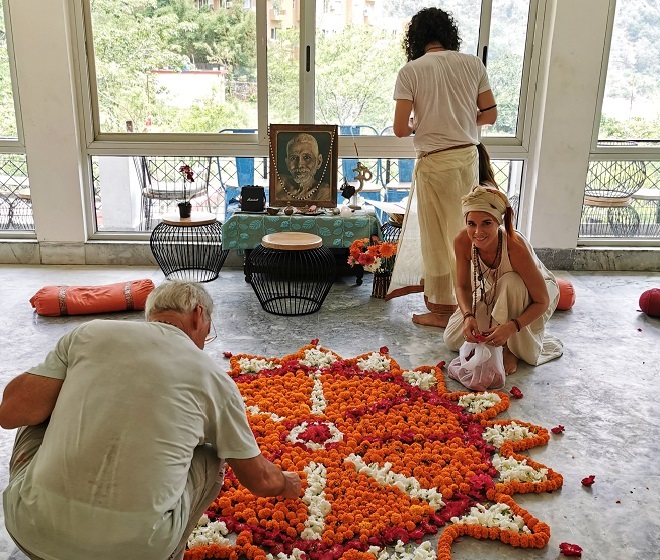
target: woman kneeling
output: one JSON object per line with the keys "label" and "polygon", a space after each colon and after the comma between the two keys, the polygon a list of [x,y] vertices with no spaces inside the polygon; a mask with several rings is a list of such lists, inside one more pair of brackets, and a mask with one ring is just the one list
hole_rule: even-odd
{"label": "woman kneeling", "polygon": [[459,307],[451,317],[444,334],[445,345],[456,352],[464,342],[482,342],[495,346],[504,346],[504,366],[507,374],[515,372],[519,358],[532,365],[539,365],[561,356],[563,347],[559,340],[545,332],[545,326],[555,310],[559,297],[559,289],[554,276],[537,257],[528,241],[513,228],[513,211],[507,197],[495,188],[477,186],[461,200],[466,226],[456,237],[454,243],[457,270],[456,283],[456,295]]}

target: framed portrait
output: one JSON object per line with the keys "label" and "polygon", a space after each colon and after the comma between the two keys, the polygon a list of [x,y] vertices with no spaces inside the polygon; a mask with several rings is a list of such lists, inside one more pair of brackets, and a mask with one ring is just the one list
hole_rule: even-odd
{"label": "framed portrait", "polygon": [[271,124],[269,128],[270,160],[269,205],[275,207],[288,206],[301,207],[312,205],[323,207],[335,207],[337,198],[338,130],[337,125],[303,125]]}

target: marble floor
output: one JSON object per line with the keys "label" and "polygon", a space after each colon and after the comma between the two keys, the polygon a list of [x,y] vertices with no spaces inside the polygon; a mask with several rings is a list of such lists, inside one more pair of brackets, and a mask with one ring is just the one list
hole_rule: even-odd
{"label": "marble floor", "polygon": [[[492,541],[480,542],[466,537],[452,548],[453,560],[478,559],[555,560],[562,557],[558,545],[565,541],[581,545],[585,560],[660,560],[660,427],[660,319],[652,319],[638,311],[639,295],[647,289],[660,286],[660,273],[557,272],[557,276],[571,280],[578,296],[573,310],[556,313],[548,327],[564,341],[564,356],[536,369],[521,363],[518,372],[508,378],[506,390],[518,385],[525,397],[511,402],[507,416],[551,428],[559,423],[567,427],[564,435],[552,435],[549,445],[529,451],[532,457],[564,475],[564,488],[551,494],[516,496],[516,501],[551,527],[550,545],[542,550],[520,550]],[[387,345],[392,356],[404,367],[429,366],[456,356],[444,347],[440,330],[412,325],[411,313],[424,311],[421,295],[411,295],[389,303],[371,298],[371,277],[367,274],[363,286],[356,286],[349,277],[335,283],[319,314],[295,318],[284,318],[263,313],[240,269],[223,269],[218,280],[206,285],[216,300],[214,319],[219,337],[206,348],[209,354],[224,364],[223,351],[275,356],[294,351],[314,338],[346,358]],[[44,284],[94,285],[143,278],[163,281],[159,269],[135,267],[1,266],[0,271],[0,339],[2,343],[0,387],[28,367],[40,362],[59,337],[90,317],[47,318],[35,315],[28,300]],[[5,487],[14,432],[0,430],[0,486]],[[0,523],[0,559],[24,560]],[[143,320],[140,312],[105,315],[114,319]],[[594,473],[597,482],[589,488],[581,486],[580,479]],[[448,381],[449,389],[460,389],[456,382]]]}

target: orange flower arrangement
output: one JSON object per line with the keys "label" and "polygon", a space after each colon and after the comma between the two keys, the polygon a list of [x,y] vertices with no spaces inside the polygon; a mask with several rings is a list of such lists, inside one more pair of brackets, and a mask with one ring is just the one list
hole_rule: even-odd
{"label": "orange flower arrangement", "polygon": [[352,266],[358,265],[363,266],[366,271],[374,273],[380,273],[391,272],[394,266],[394,260],[397,250],[397,245],[386,241],[382,241],[379,237],[374,236],[370,239],[366,238],[357,240],[352,243],[349,250],[348,264]]}
{"label": "orange flower arrangement", "polygon": [[[440,366],[424,366],[405,372],[385,349],[346,360],[314,342],[280,359],[240,355],[230,357],[231,372],[246,402],[250,424],[264,455],[285,470],[297,471],[303,480],[304,499],[258,498],[241,486],[229,469],[221,493],[206,513],[211,521],[224,523],[228,532],[238,535],[233,545],[195,543],[185,554],[186,560],[204,560],[212,558],[266,560],[266,553],[294,555],[297,549],[307,560],[375,560],[382,547],[421,543],[441,531],[434,557],[449,560],[452,543],[461,535],[498,540],[516,547],[544,548],[550,537],[550,528],[518,506],[510,496],[516,492],[546,492],[562,485],[562,476],[548,468],[546,481],[501,483],[490,459],[497,450],[481,436],[488,427],[507,425],[514,421],[492,419],[509,407],[509,397],[503,392],[479,393],[447,392]],[[515,453],[549,443],[547,429],[515,420],[530,431],[519,441],[504,440],[499,449],[500,456],[527,460],[527,465],[539,471],[544,466]],[[525,529],[517,532],[506,527],[469,524],[461,520],[477,504],[503,507]],[[484,396],[488,406],[479,413],[469,413],[464,399]],[[431,389],[422,389],[413,382],[416,377],[436,380]]]}

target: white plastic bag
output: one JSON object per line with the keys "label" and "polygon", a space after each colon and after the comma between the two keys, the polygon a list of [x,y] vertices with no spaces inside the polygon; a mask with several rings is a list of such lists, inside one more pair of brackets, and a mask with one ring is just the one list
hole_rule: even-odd
{"label": "white plastic bag", "polygon": [[448,365],[448,373],[449,377],[458,381],[471,390],[482,391],[489,389],[499,389],[504,387],[506,379],[503,362],[503,347],[487,346],[484,342],[476,343],[464,342],[459,351],[459,356]]}

